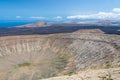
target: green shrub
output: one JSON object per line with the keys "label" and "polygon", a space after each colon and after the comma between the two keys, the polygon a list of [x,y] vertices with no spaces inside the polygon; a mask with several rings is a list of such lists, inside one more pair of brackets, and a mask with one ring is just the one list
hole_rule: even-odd
{"label": "green shrub", "polygon": [[19,64],[16,66],[21,67],[30,66],[32,64],[28,62],[26,62],[24,63]]}

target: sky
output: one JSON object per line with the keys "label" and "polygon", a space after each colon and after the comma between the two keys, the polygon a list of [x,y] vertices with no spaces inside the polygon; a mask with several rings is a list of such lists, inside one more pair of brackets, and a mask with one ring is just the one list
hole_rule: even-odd
{"label": "sky", "polygon": [[62,18],[71,19],[88,19],[92,18],[105,19],[105,18],[112,19],[116,19],[120,18],[120,0],[0,0],[0,19],[64,19]]}

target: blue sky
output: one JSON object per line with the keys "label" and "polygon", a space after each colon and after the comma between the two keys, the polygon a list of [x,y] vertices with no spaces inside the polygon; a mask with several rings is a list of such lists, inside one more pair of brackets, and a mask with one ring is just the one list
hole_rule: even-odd
{"label": "blue sky", "polygon": [[[24,19],[28,18],[35,19],[42,19],[51,18],[58,19],[62,19],[63,17],[71,19],[72,18],[92,18],[96,16],[102,15],[106,16],[112,16],[116,15],[116,17],[120,16],[119,14],[120,12],[120,0],[0,0],[0,19],[16,19],[14,18],[20,19]],[[109,17],[105,17],[107,18]]]}

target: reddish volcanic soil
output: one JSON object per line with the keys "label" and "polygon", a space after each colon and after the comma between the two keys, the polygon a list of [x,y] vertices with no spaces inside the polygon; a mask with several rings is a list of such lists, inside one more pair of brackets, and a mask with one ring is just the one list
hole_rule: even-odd
{"label": "reddish volcanic soil", "polygon": [[44,22],[36,22],[38,23],[24,25],[20,26],[16,26],[16,27],[23,28],[28,28],[41,27],[48,26],[48,24]]}

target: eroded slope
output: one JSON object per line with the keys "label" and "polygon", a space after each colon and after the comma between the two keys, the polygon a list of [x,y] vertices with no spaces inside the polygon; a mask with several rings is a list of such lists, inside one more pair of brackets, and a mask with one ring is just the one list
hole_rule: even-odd
{"label": "eroded slope", "polygon": [[95,34],[79,34],[75,33],[77,34],[63,34],[43,35],[23,36],[4,37],[0,37],[0,80],[38,80],[43,78],[54,77],[52,76],[70,75],[79,71],[91,68],[97,69],[100,68],[106,68],[119,67],[120,65],[120,37],[119,35],[115,35]]}

